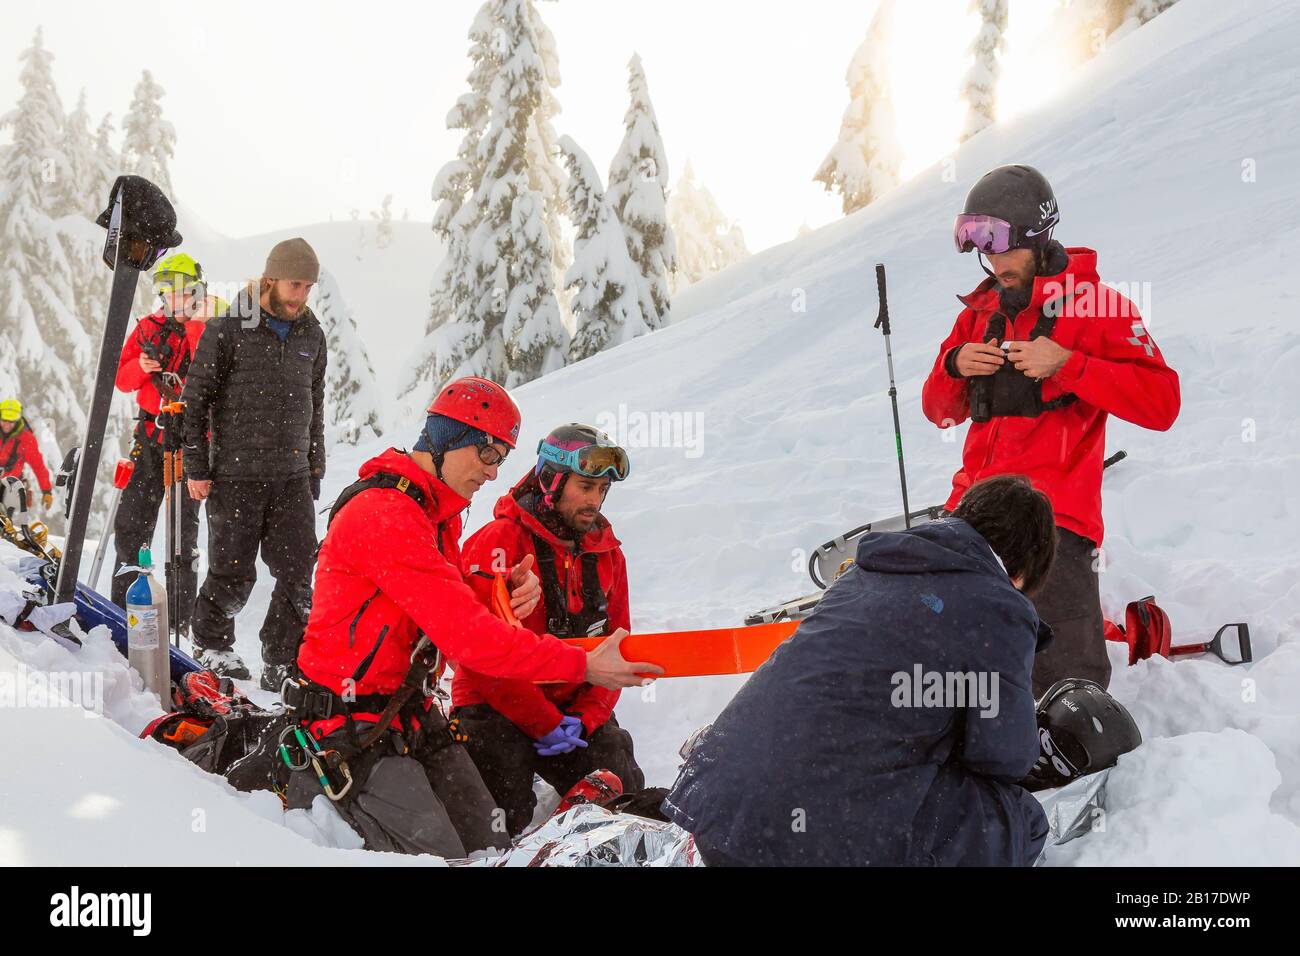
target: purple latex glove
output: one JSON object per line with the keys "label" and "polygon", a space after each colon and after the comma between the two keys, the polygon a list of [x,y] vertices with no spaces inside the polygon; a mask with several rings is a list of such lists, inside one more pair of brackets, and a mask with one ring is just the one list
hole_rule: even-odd
{"label": "purple latex glove", "polygon": [[539,755],[545,757],[566,754],[579,747],[584,748],[588,747],[588,742],[582,739],[583,728],[580,718],[565,715],[555,729],[537,740],[533,744]]}

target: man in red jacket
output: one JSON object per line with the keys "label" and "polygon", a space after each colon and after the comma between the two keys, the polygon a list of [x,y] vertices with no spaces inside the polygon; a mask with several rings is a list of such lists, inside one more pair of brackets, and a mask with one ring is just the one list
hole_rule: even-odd
{"label": "man in red jacket", "polygon": [[[439,659],[493,678],[591,684],[610,689],[639,685],[659,667],[624,661],[618,648],[627,631],[619,630],[589,654],[548,634],[508,624],[487,609],[468,585],[460,567],[461,515],[478,489],[491,480],[516,441],[521,417],[506,389],[488,380],[471,376],[446,384],[434,401],[418,442],[410,453],[391,449],[362,466],[360,477],[336,502],[318,558],[312,607],[297,663],[304,680],[284,685],[285,699],[322,747],[345,756],[352,781],[345,794],[346,776],[334,780],[335,806],[372,849],[453,856],[508,843],[505,825],[475,766],[435,703],[436,679],[422,680],[422,669]],[[542,593],[528,560],[501,569],[511,583],[511,606],[520,619],[531,617]],[[313,773],[295,773],[287,797],[289,807],[306,807],[324,790]]]}
{"label": "man in red jacket", "polygon": [[[603,635],[630,628],[626,564],[621,547],[601,509],[613,481],[628,477],[629,457],[603,433],[589,425],[569,424],[556,429],[540,444],[538,464],[495,507],[493,520],[471,536],[462,553],[462,568],[483,602],[491,605],[492,572],[525,563],[539,569],[543,599],[522,623],[531,630],[569,637]],[[626,792],[643,788],[645,779],[633,755],[632,738],[612,716],[620,692],[582,682],[543,685],[483,675],[464,667],[456,669],[452,690],[453,714],[467,739],[466,746],[499,807],[505,810],[510,835],[515,836],[530,823],[536,803],[531,783],[535,772],[562,795],[592,770],[609,769],[619,776]]]}
{"label": "man in red jacket", "polygon": [[36,439],[25,420],[21,403],[16,399],[0,400],[0,478],[11,477],[23,478],[25,468],[30,467],[37,481],[42,497],[42,504],[47,513],[53,508],[52,487],[48,470]]}
{"label": "man in red jacket", "polygon": [[[119,391],[135,394],[139,410],[133,448],[134,470],[121,496],[114,523],[114,542],[118,567],[136,565],[140,548],[151,544],[165,492],[163,460],[164,429],[159,417],[164,398],[168,403],[179,400],[185,377],[207,319],[203,304],[207,291],[201,265],[183,252],[162,259],[154,269],[154,290],[161,300],[161,309],[139,319],[135,328],[127,337],[119,362],[115,385]],[[180,496],[182,511],[181,553],[191,557],[178,571],[180,606],[171,612],[179,615],[182,633],[188,633],[197,582],[197,537],[199,505],[178,485],[172,490]],[[130,573],[113,575],[111,593],[113,603],[125,608],[126,592],[136,575]]]}
{"label": "man in red jacket", "polygon": [[994,168],[973,187],[955,226],[956,248],[989,256],[988,278],[961,301],[965,307],[940,350],[923,390],[923,412],[942,429],[972,420],[947,508],[950,512],[971,484],[998,474],[1022,473],[1051,499],[1059,532],[1055,563],[1042,589],[1032,596],[1041,620],[1051,626],[1056,637],[1035,659],[1033,682],[1036,696],[1063,677],[1083,677],[1107,686],[1111,670],[1105,647],[1097,570],[1102,539],[1101,484],[1108,414],[1144,427],[1162,431],[1171,428],[1181,407],[1178,375],[1167,366],[1132,301],[1099,283],[1095,250],[1079,247],[1066,248],[1050,238],[1060,213],[1048,180],[1030,166],[1016,165]]}

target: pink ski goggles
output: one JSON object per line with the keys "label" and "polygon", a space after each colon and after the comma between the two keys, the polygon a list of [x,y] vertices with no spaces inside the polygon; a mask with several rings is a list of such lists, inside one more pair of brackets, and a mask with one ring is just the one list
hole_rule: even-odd
{"label": "pink ski goggles", "polygon": [[1016,246],[1013,237],[1013,226],[1004,220],[985,215],[961,214],[955,219],[954,238],[957,251],[962,253],[974,250],[987,254],[1003,254]]}

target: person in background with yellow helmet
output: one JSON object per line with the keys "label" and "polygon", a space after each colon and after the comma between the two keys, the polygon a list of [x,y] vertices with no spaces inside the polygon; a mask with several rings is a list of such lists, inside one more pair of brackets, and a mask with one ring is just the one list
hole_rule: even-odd
{"label": "person in background with yellow helmet", "polygon": [[[154,268],[153,287],[161,302],[159,310],[141,318],[127,338],[119,363],[115,386],[121,391],[136,394],[139,412],[132,455],[136,467],[121,497],[113,529],[118,566],[135,564],[140,547],[151,545],[165,491],[163,480],[163,428],[157,419],[163,402],[177,401],[206,320],[219,313],[216,297],[208,296],[202,266],[186,253],[176,253],[161,260]],[[180,572],[178,609],[182,632],[188,633],[197,581],[197,536],[199,503],[182,493],[182,553],[194,556]],[[111,593],[113,602],[124,607],[126,592],[134,577],[130,574],[114,575]]]}
{"label": "person in background with yellow helmet", "polygon": [[22,405],[17,399],[10,398],[0,401],[0,477],[23,477],[24,467],[30,467],[37,481],[45,510],[49,512],[53,506],[52,487],[48,470],[34,435],[24,419]]}

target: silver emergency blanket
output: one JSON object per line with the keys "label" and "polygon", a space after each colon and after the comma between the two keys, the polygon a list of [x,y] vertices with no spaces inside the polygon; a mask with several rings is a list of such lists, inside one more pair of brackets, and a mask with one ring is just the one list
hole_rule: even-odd
{"label": "silver emergency blanket", "polygon": [[1091,831],[1098,811],[1105,809],[1106,783],[1111,769],[1107,769],[1080,778],[1062,787],[1036,794],[1047,816],[1049,831],[1043,851],[1035,865],[1046,862],[1051,848],[1068,842]]}
{"label": "silver emergency blanket", "polygon": [[697,867],[703,865],[691,835],[674,824],[652,820],[631,814],[615,813],[595,805],[583,804],[574,807],[520,836],[504,855],[457,862],[452,865],[503,867]]}

